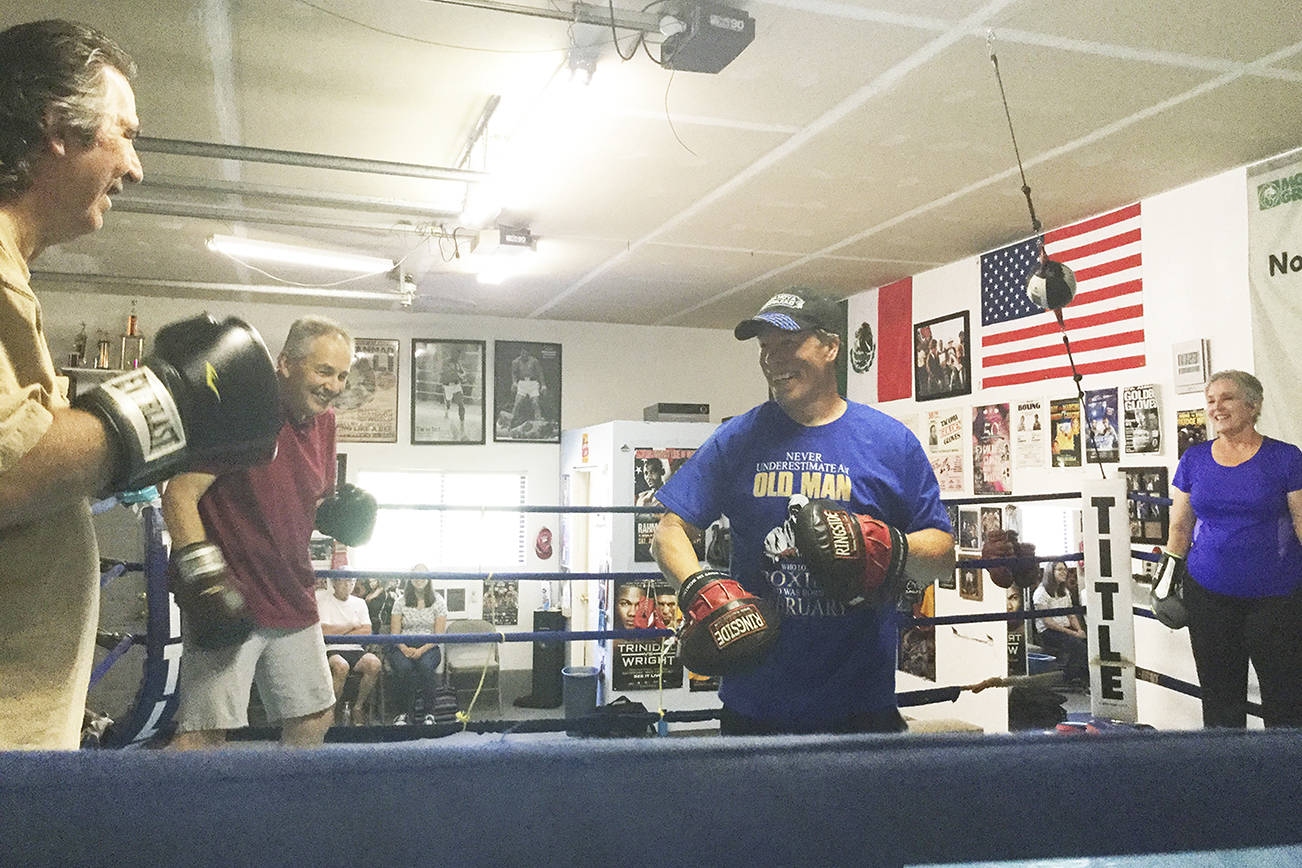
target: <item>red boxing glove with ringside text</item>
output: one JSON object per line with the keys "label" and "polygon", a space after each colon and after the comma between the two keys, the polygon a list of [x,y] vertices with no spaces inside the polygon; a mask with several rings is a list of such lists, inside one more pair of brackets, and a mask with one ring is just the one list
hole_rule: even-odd
{"label": "red boxing glove with ringside text", "polygon": [[683,616],[679,639],[683,665],[692,672],[702,675],[728,675],[753,666],[761,660],[777,637],[780,615],[772,603],[749,593],[725,573],[704,569],[688,577],[678,591],[678,604]]}

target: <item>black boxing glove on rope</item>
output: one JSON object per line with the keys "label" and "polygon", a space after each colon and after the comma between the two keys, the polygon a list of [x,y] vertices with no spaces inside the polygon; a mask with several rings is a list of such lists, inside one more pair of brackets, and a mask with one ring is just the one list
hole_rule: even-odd
{"label": "black boxing glove on rope", "polygon": [[702,675],[725,676],[747,669],[759,663],[777,638],[781,618],[777,609],[771,602],[752,595],[724,572],[704,570],[693,574],[684,581],[677,594],[683,622],[678,635],[683,665],[692,672]]}
{"label": "black boxing glove on rope", "polygon": [[171,555],[168,572],[169,586],[182,613],[184,629],[200,648],[215,649],[240,644],[250,635],[255,625],[247,611],[242,594],[233,586],[227,566],[219,548],[210,542],[202,541],[182,547]]}
{"label": "black boxing glove on rope", "polygon": [[1187,626],[1188,616],[1184,601],[1184,584],[1188,576],[1185,558],[1163,550],[1150,592],[1150,601],[1153,613],[1159,622],[1171,629],[1179,629]]}
{"label": "black boxing glove on rope", "polygon": [[378,510],[377,502],[371,494],[346,482],[335,494],[327,498],[318,506],[315,516],[315,529],[347,546],[363,545],[371,538]]}
{"label": "black boxing glove on rope", "polygon": [[894,606],[906,587],[905,567],[908,553],[907,539],[901,531],[873,517],[852,513],[827,500],[816,500],[803,507],[795,518],[795,541],[797,550],[808,566],[811,578],[818,583],[828,597],[849,607],[875,607]]}
{"label": "black boxing glove on rope", "polygon": [[110,487],[115,491],[140,490],[196,465],[225,464],[244,466],[265,462],[274,457],[280,422],[275,366],[257,331],[234,316],[220,323],[205,314],[164,326],[156,336],[153,351],[140,367],[116,376],[74,399],[73,405],[99,416],[118,451]]}

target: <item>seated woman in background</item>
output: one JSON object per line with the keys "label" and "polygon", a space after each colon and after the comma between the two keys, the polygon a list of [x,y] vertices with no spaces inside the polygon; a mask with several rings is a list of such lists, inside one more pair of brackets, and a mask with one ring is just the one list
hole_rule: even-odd
{"label": "seated woman in background", "polygon": [[[417,687],[423,699],[426,723],[434,723],[435,693],[439,685],[438,667],[441,661],[441,653],[437,644],[431,642],[414,646],[400,643],[389,646],[389,659],[391,670],[397,676],[400,707],[405,709],[395,717],[394,723],[400,725],[413,721]],[[429,579],[414,578],[407,581],[404,591],[394,603],[390,622],[392,634],[431,634],[446,632],[447,608],[444,598],[434,592]],[[428,572],[428,567],[418,563],[412,568],[412,572]]]}
{"label": "seated woman in background", "polygon": [[[1089,684],[1087,636],[1076,615],[1059,615],[1037,618],[1036,624],[1041,644],[1054,653],[1066,657],[1066,676],[1070,685],[1085,687]],[[1072,606],[1067,583],[1068,568],[1065,563],[1060,561],[1045,565],[1043,580],[1033,593],[1033,603],[1036,610],[1067,608]]]}

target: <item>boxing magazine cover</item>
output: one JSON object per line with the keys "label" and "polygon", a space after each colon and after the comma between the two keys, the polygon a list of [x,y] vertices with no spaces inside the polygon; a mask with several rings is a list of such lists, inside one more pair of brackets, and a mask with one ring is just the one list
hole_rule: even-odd
{"label": "boxing magazine cover", "polygon": [[[695,448],[635,448],[634,453],[634,472],[633,476],[634,506],[656,506],[655,493],[695,452]],[[656,513],[634,515],[634,562],[652,562],[651,543],[660,517]],[[697,560],[705,560],[705,542],[702,538],[695,543]]]}
{"label": "boxing magazine cover", "polygon": [[1047,413],[1043,400],[1017,402],[1014,408],[1014,426],[1012,446],[1014,466],[1020,468],[1041,468],[1047,466],[1048,454],[1047,444],[1048,438],[1046,425]]}
{"label": "boxing magazine cover", "polygon": [[1153,454],[1161,452],[1161,430],[1159,392],[1159,386],[1154,384],[1124,388],[1122,394],[1123,423],[1125,442],[1125,451],[1130,454]]}
{"label": "boxing magazine cover", "polygon": [[1120,431],[1118,407],[1118,389],[1112,388],[1086,391],[1085,422],[1088,428],[1085,440],[1087,461],[1094,463],[1117,463],[1120,459]]}
{"label": "boxing magazine cover", "polygon": [[399,344],[397,339],[355,338],[354,353],[345,389],[332,403],[336,421],[336,439],[341,442],[397,443]]}
{"label": "boxing magazine cover", "polygon": [[1077,398],[1051,400],[1050,405],[1050,419],[1052,431],[1051,452],[1053,467],[1081,467],[1081,445],[1080,404]]}
{"label": "boxing magazine cover", "polygon": [[972,429],[974,465],[973,472],[973,489],[975,494],[1011,494],[1011,466],[1009,420],[1009,404],[1001,403],[974,407]]}
{"label": "boxing magazine cover", "polygon": [[1181,457],[1189,447],[1207,440],[1207,418],[1205,408],[1196,408],[1177,411],[1177,439],[1178,453],[1177,457]]}

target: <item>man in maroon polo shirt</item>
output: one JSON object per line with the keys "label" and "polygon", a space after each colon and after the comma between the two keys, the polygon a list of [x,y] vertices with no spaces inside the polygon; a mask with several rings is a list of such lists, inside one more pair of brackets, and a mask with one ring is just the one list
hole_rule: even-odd
{"label": "man in maroon polo shirt", "polygon": [[225,609],[213,615],[211,598],[188,604],[181,591],[183,651],[174,747],[188,749],[219,746],[229,729],[246,726],[251,684],[256,683],[269,720],[281,722],[284,746],[320,745],[333,718],[334,692],[321,632],[308,547],[319,503],[335,488],[335,418],[328,406],[343,391],[354,352],[352,338],[342,326],[323,317],[307,316],[293,323],[276,365],[283,422],[278,436],[276,457],[270,463],[241,470],[185,473],[170,480],[163,497],[163,512],[172,540],[174,583],[183,582],[189,572],[199,570],[227,595]]}

